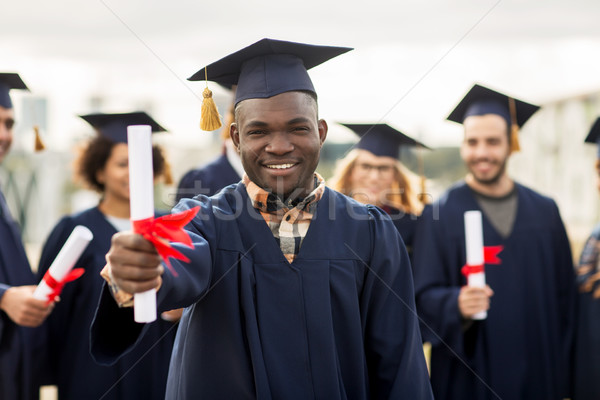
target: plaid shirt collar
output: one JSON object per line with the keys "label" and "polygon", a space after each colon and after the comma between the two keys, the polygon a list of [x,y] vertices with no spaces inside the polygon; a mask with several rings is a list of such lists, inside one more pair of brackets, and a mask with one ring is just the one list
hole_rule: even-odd
{"label": "plaid shirt collar", "polygon": [[286,212],[293,208],[297,208],[301,210],[311,211],[323,195],[325,188],[325,180],[317,173],[314,174],[314,183],[315,189],[306,197],[302,199],[290,199],[285,202],[276,195],[260,187],[250,180],[246,174],[243,175],[242,181],[245,186],[254,208],[264,213],[277,213],[282,211]]}

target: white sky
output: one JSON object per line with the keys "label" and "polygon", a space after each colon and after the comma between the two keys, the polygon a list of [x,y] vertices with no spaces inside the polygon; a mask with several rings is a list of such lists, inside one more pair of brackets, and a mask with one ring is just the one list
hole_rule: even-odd
{"label": "white sky", "polygon": [[[321,115],[330,123],[330,138],[343,137],[347,133],[333,122],[388,122],[433,147],[458,143],[461,128],[444,120],[448,113],[473,83],[478,82],[530,102],[541,104],[567,96],[600,90],[600,2],[596,0],[455,0],[403,1],[305,0],[291,4],[284,0],[252,1],[144,0],[21,0],[4,7],[0,32],[0,71],[19,72],[34,94],[46,96],[49,102],[49,128],[46,136],[60,148],[71,135],[90,131],[75,115],[90,112],[90,97],[105,97],[103,112],[124,112],[152,106],[150,113],[173,133],[169,140],[176,144],[202,144],[203,137],[198,125],[203,82],[186,82],[187,77],[203,66],[264,37],[318,44],[348,46],[356,49],[314,69],[310,72],[320,98]],[[224,94],[214,85],[215,98],[223,100]]]}

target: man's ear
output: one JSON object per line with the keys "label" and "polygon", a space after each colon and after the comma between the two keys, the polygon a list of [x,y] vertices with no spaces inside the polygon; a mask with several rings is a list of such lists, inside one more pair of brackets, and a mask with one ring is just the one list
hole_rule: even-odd
{"label": "man's ear", "polygon": [[235,147],[239,154],[239,140],[240,142],[239,132],[238,128],[237,123],[232,123],[230,126],[230,136]]}
{"label": "man's ear", "polygon": [[318,129],[320,140],[320,141],[321,147],[326,139],[328,130],[328,126],[325,120],[323,119],[322,119],[318,121]]}

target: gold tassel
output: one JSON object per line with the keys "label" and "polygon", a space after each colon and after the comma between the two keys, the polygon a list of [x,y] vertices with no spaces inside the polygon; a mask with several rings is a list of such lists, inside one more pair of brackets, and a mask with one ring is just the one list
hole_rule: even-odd
{"label": "gold tassel", "polygon": [[200,128],[205,131],[213,131],[221,127],[220,115],[212,97],[212,91],[208,90],[207,77],[207,70],[205,67],[205,80],[207,85],[203,92],[203,100],[201,108],[201,119]]}
{"label": "gold tassel", "polygon": [[33,127],[35,135],[35,151],[38,152],[43,151],[46,147],[43,142],[41,138],[38,125],[34,125]]}
{"label": "gold tassel", "polygon": [[424,205],[428,203],[428,197],[426,191],[426,178],[424,174],[423,146],[417,144],[417,153],[418,167],[420,182],[420,192],[417,197],[420,202]]}
{"label": "gold tassel", "polygon": [[417,197],[419,201],[423,204],[428,204],[428,199],[426,191],[426,177],[422,175],[420,177],[420,192]]}
{"label": "gold tassel", "polygon": [[201,108],[201,122],[200,126],[202,130],[207,131],[214,131],[222,126],[217,108],[212,97],[212,92],[206,87],[203,92],[203,100]]}
{"label": "gold tassel", "polygon": [[516,107],[515,100],[509,96],[509,108],[511,120],[510,143],[510,149],[511,153],[520,151],[519,137],[519,127],[517,123],[516,111]]}
{"label": "gold tassel", "polygon": [[511,127],[511,149],[510,147],[511,153],[520,151],[519,135],[519,128],[517,124],[513,124]]}
{"label": "gold tassel", "polygon": [[173,185],[174,181],[173,180],[172,171],[170,163],[165,159],[164,162],[164,167],[163,176],[165,185]]}

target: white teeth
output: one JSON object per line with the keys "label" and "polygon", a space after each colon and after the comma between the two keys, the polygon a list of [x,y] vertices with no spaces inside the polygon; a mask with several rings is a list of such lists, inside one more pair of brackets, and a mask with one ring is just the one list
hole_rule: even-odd
{"label": "white teeth", "polygon": [[290,168],[295,164],[273,164],[271,165],[266,165],[267,168],[276,169],[285,169]]}

